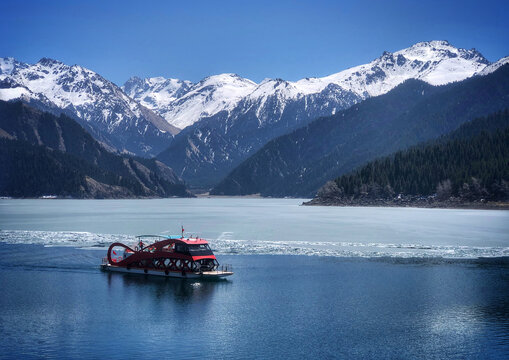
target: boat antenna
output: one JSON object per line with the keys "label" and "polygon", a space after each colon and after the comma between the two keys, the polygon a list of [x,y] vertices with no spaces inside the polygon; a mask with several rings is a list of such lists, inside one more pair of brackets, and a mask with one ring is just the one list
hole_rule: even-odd
{"label": "boat antenna", "polygon": [[184,228],[182,224],[181,225],[182,238],[184,238]]}

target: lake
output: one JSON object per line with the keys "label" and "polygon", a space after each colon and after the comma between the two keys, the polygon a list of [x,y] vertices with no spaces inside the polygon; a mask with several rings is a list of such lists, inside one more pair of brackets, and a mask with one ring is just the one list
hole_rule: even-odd
{"label": "lake", "polygon": [[[304,207],[299,199],[251,199],[199,198],[194,199],[114,200],[0,200],[0,280],[2,287],[0,298],[0,358],[200,358],[444,358],[509,358],[509,211],[394,208],[360,208]],[[233,264],[235,275],[225,282],[197,282],[175,279],[156,279],[143,276],[102,273],[98,267],[108,245],[114,241],[132,242],[135,234],[178,234],[182,224],[189,235],[199,235],[208,239],[220,262]]]}

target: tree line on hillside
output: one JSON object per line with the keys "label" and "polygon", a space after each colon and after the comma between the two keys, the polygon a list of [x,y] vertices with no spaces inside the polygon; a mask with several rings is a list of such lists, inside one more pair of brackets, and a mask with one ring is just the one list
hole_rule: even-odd
{"label": "tree line on hillside", "polygon": [[[42,146],[33,145],[24,141],[4,139],[0,139],[0,196],[21,197],[39,197],[45,195],[57,195],[62,197],[85,198],[93,197],[98,198],[108,197],[118,198],[133,197],[162,196],[173,193],[177,196],[189,196],[184,184],[166,182],[153,172],[146,174],[138,173],[133,176],[123,176],[111,171],[106,170],[72,155]],[[138,179],[148,175],[154,188],[148,189]],[[135,173],[140,171],[134,159],[126,159]]]}
{"label": "tree line on hillside", "polygon": [[371,162],[355,171],[328,182],[318,191],[316,202],[344,204],[356,204],[398,202],[421,200],[436,202],[470,202],[509,201],[509,111],[505,110],[489,116],[467,123],[449,135],[427,144],[417,146]]}
{"label": "tree line on hillside", "polygon": [[90,198],[159,197],[177,196],[186,197],[192,196],[181,181],[169,167],[154,159],[148,159],[110,152],[99,143],[74,120],[64,115],[57,116],[36,109],[20,102],[8,102],[0,101],[0,196],[23,197],[36,197],[44,195],[55,195],[63,197]]}
{"label": "tree line on hillside", "polygon": [[146,195],[142,185],[129,178],[120,176],[102,169],[71,155],[42,146],[35,146],[23,141],[0,139],[0,167],[3,171],[0,177],[0,195],[18,197],[36,197],[44,195],[55,195],[81,198],[86,197],[89,192],[89,183],[85,180],[89,177],[104,184],[126,188],[125,195],[138,196]]}

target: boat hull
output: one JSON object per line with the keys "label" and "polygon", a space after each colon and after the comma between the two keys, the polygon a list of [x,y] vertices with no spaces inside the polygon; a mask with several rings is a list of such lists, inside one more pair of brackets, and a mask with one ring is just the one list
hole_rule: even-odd
{"label": "boat hull", "polygon": [[102,264],[100,269],[104,271],[113,272],[135,274],[158,276],[165,277],[177,278],[190,279],[220,279],[229,276],[233,275],[233,272],[223,271],[208,271],[200,273],[196,272],[169,271],[150,269],[145,269],[133,268],[127,269],[126,267],[122,267],[109,264]]}

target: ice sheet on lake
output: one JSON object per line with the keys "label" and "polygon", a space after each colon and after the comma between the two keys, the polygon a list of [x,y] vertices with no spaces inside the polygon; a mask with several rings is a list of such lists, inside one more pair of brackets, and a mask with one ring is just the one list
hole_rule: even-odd
{"label": "ice sheet on lake", "polygon": [[[463,246],[429,245],[396,243],[392,244],[372,242],[363,243],[359,242],[305,241],[248,240],[244,239],[235,239],[234,234],[225,232],[215,239],[209,239],[209,243],[216,254],[228,254],[251,255],[257,254],[272,255],[303,255],[345,257],[382,258],[386,257],[393,258],[435,258],[458,259],[494,258],[509,256],[509,247],[483,247]],[[121,242],[132,245],[136,241],[133,236],[120,234],[98,234],[87,232],[73,232],[65,231],[61,232],[41,231],[3,230],[0,233],[0,242],[12,244],[36,244],[46,246],[69,246],[73,247],[106,249],[112,242]]]}

